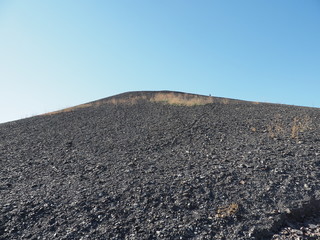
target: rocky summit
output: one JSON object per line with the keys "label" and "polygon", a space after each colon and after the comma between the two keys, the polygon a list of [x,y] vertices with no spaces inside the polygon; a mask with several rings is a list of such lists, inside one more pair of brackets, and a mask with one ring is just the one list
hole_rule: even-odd
{"label": "rocky summit", "polygon": [[296,234],[298,239],[317,239],[317,234],[305,236],[304,228],[315,229],[319,226],[320,200],[320,109],[244,101],[174,92],[130,92],[55,112],[7,123],[0,124],[0,239],[125,239],[129,240],[152,239],[290,239],[280,235]]}

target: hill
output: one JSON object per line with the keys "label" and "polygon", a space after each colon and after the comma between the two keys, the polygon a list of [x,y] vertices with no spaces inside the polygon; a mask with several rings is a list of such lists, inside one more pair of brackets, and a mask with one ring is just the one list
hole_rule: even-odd
{"label": "hill", "polygon": [[0,239],[270,239],[285,226],[297,227],[308,222],[316,226],[320,208],[320,109],[265,103],[258,103],[175,92],[131,92],[47,114],[0,125]]}

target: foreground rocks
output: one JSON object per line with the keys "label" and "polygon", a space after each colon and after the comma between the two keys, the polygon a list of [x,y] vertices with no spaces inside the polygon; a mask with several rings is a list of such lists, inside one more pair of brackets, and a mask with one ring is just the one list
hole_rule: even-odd
{"label": "foreground rocks", "polygon": [[306,218],[303,222],[287,222],[286,224],[287,226],[282,229],[279,233],[275,234],[272,238],[272,240],[288,240],[292,239],[293,240],[314,239],[320,239],[320,220],[319,216],[314,215],[314,216]]}
{"label": "foreground rocks", "polygon": [[236,101],[218,102],[201,106],[176,106],[142,100],[132,104],[103,104],[48,116],[40,116],[0,125],[0,239],[279,239],[289,227],[301,232],[314,231],[309,239],[316,239],[318,219],[320,207],[320,130],[320,109]]}

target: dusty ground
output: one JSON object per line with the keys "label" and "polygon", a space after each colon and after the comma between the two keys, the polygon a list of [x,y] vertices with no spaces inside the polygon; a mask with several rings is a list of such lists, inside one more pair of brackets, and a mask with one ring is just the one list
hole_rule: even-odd
{"label": "dusty ground", "polygon": [[[314,109],[281,105],[233,101],[215,101],[209,104],[196,106],[171,105],[141,99],[132,104],[121,102],[98,104],[61,113],[30,118],[0,125],[0,239],[272,239],[282,233],[285,227],[300,229],[303,223],[317,226],[320,207],[320,109]],[[306,236],[300,239],[318,239]]]}

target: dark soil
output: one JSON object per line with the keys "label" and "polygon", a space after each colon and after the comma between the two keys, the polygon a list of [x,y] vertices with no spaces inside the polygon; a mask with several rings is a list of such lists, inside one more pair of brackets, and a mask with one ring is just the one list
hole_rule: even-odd
{"label": "dark soil", "polygon": [[[38,116],[0,125],[0,239],[268,239],[289,222],[300,221],[311,216],[319,215],[320,205],[320,109],[271,104],[231,101],[227,105],[220,102],[199,106],[188,107],[141,101],[136,104],[105,104],[48,116]],[[131,95],[153,93],[131,93]],[[130,96],[125,94],[120,97]]]}

